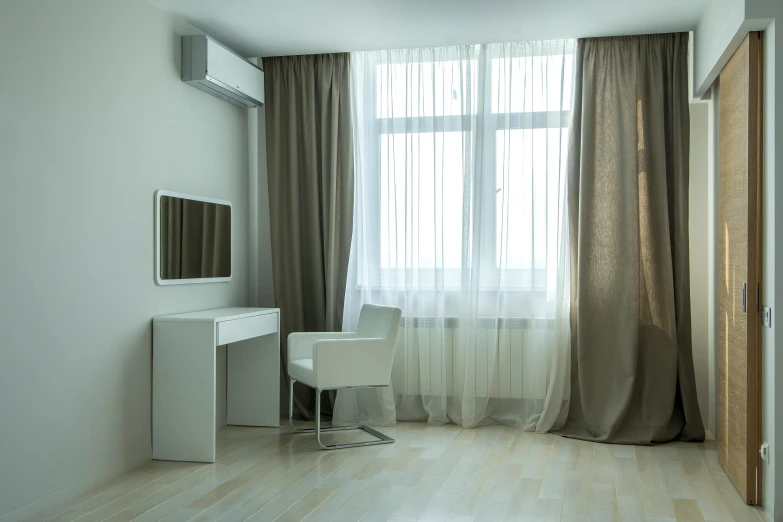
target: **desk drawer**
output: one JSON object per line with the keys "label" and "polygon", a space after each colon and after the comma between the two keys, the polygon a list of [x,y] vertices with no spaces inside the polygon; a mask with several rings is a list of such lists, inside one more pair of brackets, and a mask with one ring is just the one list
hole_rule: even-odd
{"label": "desk drawer", "polygon": [[278,328],[278,313],[268,314],[233,320],[220,322],[217,325],[217,345],[223,345],[276,332]]}

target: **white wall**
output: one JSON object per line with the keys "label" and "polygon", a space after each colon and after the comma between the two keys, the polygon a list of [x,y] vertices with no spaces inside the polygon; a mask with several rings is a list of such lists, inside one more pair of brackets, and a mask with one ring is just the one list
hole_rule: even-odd
{"label": "white wall", "polygon": [[783,430],[775,430],[776,419],[783,419],[783,385],[776,386],[776,377],[783,375],[783,357],[776,357],[776,345],[775,330],[783,324],[777,317],[776,303],[783,303],[783,277],[777,277],[783,262],[783,212],[777,212],[778,208],[783,208],[783,183],[776,183],[776,179],[783,177],[783,161],[776,161],[776,150],[783,150],[783,104],[775,102],[783,99],[783,34],[777,30],[777,21],[783,21],[783,2],[775,5],[775,19],[766,30],[764,42],[765,61],[764,76],[764,121],[763,214],[762,235],[763,255],[762,304],[772,307],[772,329],[762,328],[763,393],[762,400],[762,436],[771,446],[771,463],[763,468],[766,478],[763,491],[765,509],[770,513],[775,513],[774,520],[783,520],[783,481],[775,481],[775,470],[783,470]]}
{"label": "white wall", "polygon": [[717,433],[716,358],[716,268],[717,258],[715,225],[717,218],[717,166],[718,162],[717,139],[719,129],[717,119],[719,104],[719,90],[716,82],[711,91],[709,98],[703,101],[693,100],[690,105],[691,117],[690,178],[690,253],[693,354],[698,400],[705,428],[713,439]]}
{"label": "white wall", "polygon": [[257,133],[256,138],[257,168],[256,172],[258,177],[256,190],[250,194],[258,208],[257,219],[258,250],[257,261],[257,287],[253,294],[255,298],[254,306],[269,307],[274,307],[274,288],[272,266],[272,252],[269,207],[269,201],[266,153],[266,130],[265,111],[262,107],[257,111]]}
{"label": "white wall", "polygon": [[[111,475],[151,458],[151,318],[156,315],[230,305],[248,303],[248,177],[247,112],[179,82],[180,34],[198,32],[143,0],[106,1],[100,0],[3,0],[0,11],[0,229],[0,515],[66,487]],[[153,194],[156,189],[167,189],[231,200],[234,206],[234,279],[229,283],[157,287],[153,279]]]}
{"label": "white wall", "polygon": [[[265,108],[261,107],[248,113],[248,139],[250,188],[249,192],[250,218],[250,237],[249,241],[250,257],[251,305],[263,307],[274,307],[274,297],[272,263],[267,169]],[[251,58],[252,62],[261,67],[263,66],[260,58]]]}
{"label": "white wall", "polygon": [[707,306],[709,311],[708,324],[709,372],[710,379],[709,390],[709,410],[710,430],[713,436],[717,436],[718,417],[717,406],[717,382],[718,378],[717,365],[717,345],[718,333],[717,300],[718,232],[716,224],[719,218],[719,192],[718,188],[719,146],[720,127],[719,123],[720,101],[720,87],[718,82],[712,86],[708,112],[708,187],[707,191],[708,207],[707,213],[709,227],[707,231],[709,259],[707,269],[709,283],[707,293]]}
{"label": "white wall", "polygon": [[693,56],[693,88],[698,97],[703,95],[709,88],[737,47],[742,40],[741,29],[745,19],[745,0],[709,0],[694,33]]}
{"label": "white wall", "polygon": [[691,103],[690,210],[691,294],[694,358],[699,404],[706,429],[713,438],[717,435],[717,407],[716,328],[717,322],[716,301],[717,289],[716,285],[717,241],[716,229],[718,196],[717,183],[719,121],[719,86],[717,82],[711,88],[708,99]]}
{"label": "white wall", "polygon": [[[260,107],[248,113],[249,190],[250,224],[249,228],[250,298],[250,306],[275,307],[271,244],[266,146],[266,130],[265,109]],[[288,409],[288,392],[281,372],[280,387],[280,409],[285,415]],[[252,62],[261,67],[263,66],[260,58],[251,58]]]}
{"label": "white wall", "polygon": [[780,0],[708,0],[694,34],[693,90],[696,97],[704,96],[749,31],[763,31],[776,16],[772,13],[780,8]]}
{"label": "white wall", "polygon": [[709,219],[708,210],[708,145],[709,105],[705,103],[690,103],[690,176],[689,199],[690,237],[690,278],[691,302],[692,343],[698,402],[705,428],[711,430],[710,406],[709,402],[710,390],[709,310],[707,297],[709,293],[709,276],[706,268],[710,262],[708,238]]}

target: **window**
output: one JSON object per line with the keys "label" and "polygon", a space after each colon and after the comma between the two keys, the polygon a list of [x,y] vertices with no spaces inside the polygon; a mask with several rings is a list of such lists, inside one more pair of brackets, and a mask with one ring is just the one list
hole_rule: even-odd
{"label": "window", "polygon": [[557,254],[559,237],[574,62],[572,42],[543,42],[539,44],[498,45],[452,49],[386,52],[378,55],[366,82],[357,82],[363,93],[368,132],[366,166],[367,212],[374,215],[363,224],[368,228],[360,284],[373,285],[382,280],[431,285],[460,286],[465,280],[465,270],[481,278],[481,286],[514,288],[528,292],[545,286]]}
{"label": "window", "polygon": [[380,244],[380,267],[385,270],[400,267],[459,269],[461,257],[461,230],[464,174],[461,161],[464,132],[438,132],[434,133],[386,134],[381,135],[380,208],[381,237],[390,239]]}

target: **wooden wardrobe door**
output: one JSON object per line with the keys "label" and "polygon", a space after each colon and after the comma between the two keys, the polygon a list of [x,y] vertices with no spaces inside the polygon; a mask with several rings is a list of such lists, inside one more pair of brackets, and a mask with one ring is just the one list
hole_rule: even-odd
{"label": "wooden wardrobe door", "polygon": [[760,33],[750,33],[720,74],[719,151],[718,292],[718,430],[717,437],[719,462],[748,504],[759,504],[761,487],[760,446],[760,404],[761,400],[759,287],[760,279],[760,219],[762,72],[762,53]]}

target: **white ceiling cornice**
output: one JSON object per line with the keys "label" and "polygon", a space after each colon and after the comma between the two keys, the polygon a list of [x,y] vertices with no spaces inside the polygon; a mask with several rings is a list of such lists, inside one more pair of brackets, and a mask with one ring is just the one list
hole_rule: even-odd
{"label": "white ceiling cornice", "polygon": [[151,0],[159,7],[179,17],[246,56],[267,56],[486,43],[529,40],[685,31],[694,30],[707,0],[277,0]]}

